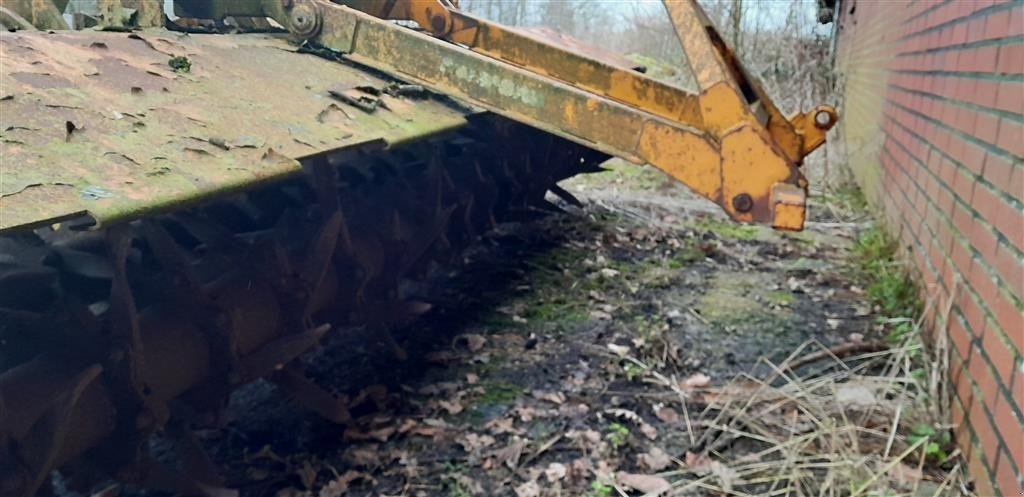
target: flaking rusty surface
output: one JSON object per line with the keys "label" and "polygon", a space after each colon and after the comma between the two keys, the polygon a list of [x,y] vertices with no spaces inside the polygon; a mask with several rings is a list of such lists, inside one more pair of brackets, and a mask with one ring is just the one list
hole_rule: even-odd
{"label": "flaking rusty surface", "polygon": [[[329,87],[365,85],[384,88],[389,82],[357,68],[296,51],[285,39],[261,35],[184,35],[159,29],[136,34],[87,32],[33,33],[0,33],[0,226],[0,230],[55,221],[87,212],[104,225],[296,173],[303,158],[330,151],[383,142],[393,144],[463,125],[465,112],[435,99],[386,98],[388,104],[369,113],[330,97]],[[189,58],[189,72],[175,72],[167,62],[178,55]]]}

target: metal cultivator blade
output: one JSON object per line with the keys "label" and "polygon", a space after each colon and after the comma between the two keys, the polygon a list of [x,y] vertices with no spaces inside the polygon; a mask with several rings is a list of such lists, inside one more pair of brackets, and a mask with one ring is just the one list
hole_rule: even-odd
{"label": "metal cultivator blade", "polygon": [[[369,326],[389,342],[389,331],[425,312],[430,305],[402,292],[402,282],[426,276],[434,266],[459,259],[458,254],[498,223],[547,210],[546,192],[552,189],[570,203],[575,199],[553,185],[557,180],[596,168],[605,156],[521,125],[486,118],[448,139],[369,154],[345,154],[306,164],[307,178],[268,186],[185,210],[113,226],[102,232],[69,230],[70,223],[0,238],[0,495],[25,497],[49,493],[50,472],[59,469],[71,483],[88,490],[94,483],[87,475],[104,474],[125,483],[187,495],[230,496],[190,430],[198,419],[220,419],[232,389],[262,377],[270,380],[311,411],[337,423],[355,423],[343,399],[331,395],[307,377],[297,359],[348,328]],[[148,439],[157,431],[175,442],[183,475],[149,454]]]}

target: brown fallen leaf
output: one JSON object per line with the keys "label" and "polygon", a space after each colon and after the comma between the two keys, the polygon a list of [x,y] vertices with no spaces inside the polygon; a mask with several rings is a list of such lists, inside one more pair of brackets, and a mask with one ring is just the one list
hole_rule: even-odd
{"label": "brown fallen leaf", "polygon": [[657,430],[653,426],[649,424],[644,423],[639,426],[639,428],[642,434],[650,440],[654,440],[657,439],[658,434]]}
{"label": "brown fallen leaf", "polygon": [[364,447],[352,447],[343,454],[343,460],[351,465],[359,467],[370,467],[379,466],[381,463],[379,446],[374,443]]}
{"label": "brown fallen leaf", "polygon": [[656,496],[668,491],[671,487],[671,484],[663,478],[657,476],[651,475],[634,474],[622,472],[616,473],[616,481],[620,484],[649,495]]}
{"label": "brown fallen leaf", "polygon": [[476,352],[482,349],[488,340],[480,334],[463,334],[456,337],[453,341],[453,348],[461,346],[465,347],[469,352]]}
{"label": "brown fallen leaf", "polygon": [[438,405],[446,411],[451,415],[456,415],[463,411],[464,409],[463,405],[456,399],[449,401],[443,401],[445,400],[438,401]]}
{"label": "brown fallen leaf", "polygon": [[511,470],[515,470],[518,466],[523,450],[526,445],[526,441],[517,437],[513,437],[513,441],[507,446],[501,449],[492,452],[491,457],[495,463],[503,463]]}
{"label": "brown fallen leaf", "polygon": [[711,378],[703,373],[697,373],[685,379],[683,383],[683,388],[685,391],[689,391],[707,386],[710,382]]}
{"label": "brown fallen leaf", "polygon": [[378,429],[367,431],[355,428],[349,428],[344,431],[343,435],[343,439],[347,441],[355,441],[376,440],[382,442],[386,442],[396,431],[398,427],[392,426],[388,426]]}
{"label": "brown fallen leaf", "polygon": [[661,407],[655,411],[655,414],[658,419],[665,423],[671,424],[675,424],[679,422],[679,414],[673,409],[669,407]]}
{"label": "brown fallen leaf", "polygon": [[309,461],[303,461],[302,465],[296,471],[297,474],[304,488],[308,489],[312,489],[317,477],[319,471],[311,465]]}
{"label": "brown fallen leaf", "polygon": [[670,456],[658,447],[653,447],[649,452],[640,454],[637,458],[638,462],[638,466],[648,472],[658,472],[669,466],[672,462]]}
{"label": "brown fallen leaf", "polygon": [[567,471],[566,465],[556,462],[551,462],[544,471],[545,478],[549,483],[553,483],[566,477]]}
{"label": "brown fallen leaf", "polygon": [[532,396],[537,399],[547,401],[557,405],[563,404],[566,400],[565,394],[558,392],[543,391],[539,390],[535,390],[532,392]]}
{"label": "brown fallen leaf", "polygon": [[903,463],[901,463],[889,470],[889,475],[894,481],[907,486],[913,486],[922,480],[924,476],[921,470]]}
{"label": "brown fallen leaf", "polygon": [[515,488],[515,493],[516,497],[540,497],[540,486],[534,481],[530,481],[525,483],[524,483]]}
{"label": "brown fallen leaf", "polygon": [[341,475],[338,475],[326,485],[319,490],[318,497],[343,497],[347,492],[350,484],[354,481],[361,479],[365,479],[369,481],[373,481],[373,479],[364,473],[350,470]]}

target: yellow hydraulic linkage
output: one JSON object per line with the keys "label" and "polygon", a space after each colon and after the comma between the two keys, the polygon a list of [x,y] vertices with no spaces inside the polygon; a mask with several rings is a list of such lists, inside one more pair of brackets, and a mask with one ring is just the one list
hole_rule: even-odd
{"label": "yellow hydraulic linkage", "polygon": [[[325,0],[256,0],[212,3],[224,8],[206,15],[268,15],[284,23],[299,39],[342,53],[347,58],[599,150],[636,162],[654,165],[722,207],[736,221],[769,223],[777,229],[802,230],[805,216],[807,182],[799,170],[804,157],[825,142],[826,132],[838,118],[833,107],[821,106],[785,119],[761,88],[745,71],[695,0],[664,1],[700,90],[697,95],[646,77],[642,73],[563,48],[526,34],[461,12],[446,0],[344,0],[336,4]],[[432,36],[393,24],[387,20],[414,21]]]}

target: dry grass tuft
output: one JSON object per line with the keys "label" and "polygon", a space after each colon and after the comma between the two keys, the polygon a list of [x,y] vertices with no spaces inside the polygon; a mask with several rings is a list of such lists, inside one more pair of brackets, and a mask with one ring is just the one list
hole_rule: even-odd
{"label": "dry grass tuft", "polygon": [[[828,353],[829,349],[817,342],[807,342],[780,364],[762,360],[769,372],[758,377],[743,374],[722,387],[706,387],[684,392],[679,383],[655,372],[652,379],[685,396],[686,428],[694,437],[692,449],[676,470],[660,475],[673,482],[669,495],[846,496],[933,496],[968,495],[958,451],[950,441],[950,427],[945,410],[945,360],[928,360],[916,333],[909,334],[899,346],[842,359]],[[809,355],[827,358],[809,366],[790,368]],[[703,411],[694,411],[694,405],[704,405]],[[942,354],[942,343],[934,351]]]}

